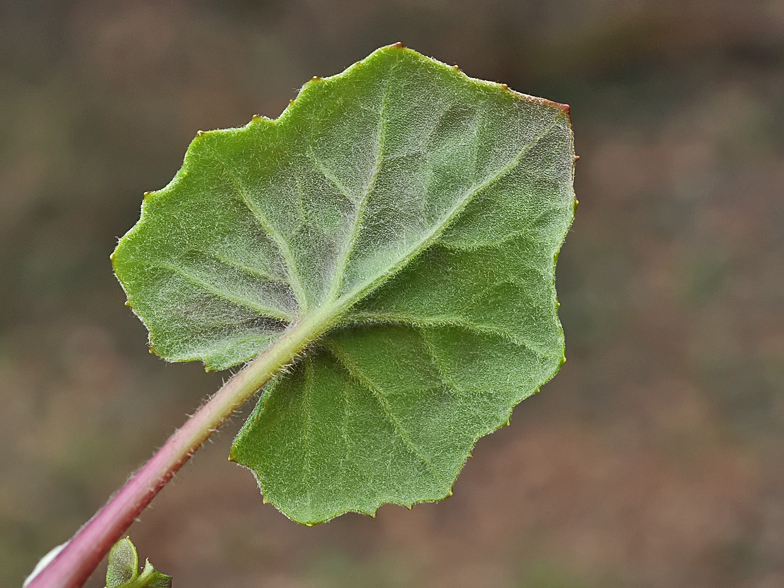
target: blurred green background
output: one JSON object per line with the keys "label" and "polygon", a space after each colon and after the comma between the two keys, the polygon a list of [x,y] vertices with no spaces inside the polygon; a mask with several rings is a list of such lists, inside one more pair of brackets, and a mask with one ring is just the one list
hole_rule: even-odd
{"label": "blurred green background", "polygon": [[[578,216],[560,257],[558,282],[569,360],[557,378],[516,410],[511,426],[481,441],[447,502],[413,507],[383,506],[375,519],[351,514],[315,528],[299,527],[260,500],[252,475],[225,460],[241,418],[236,418],[177,477],[130,531],[141,553],[183,587],[246,588],[419,587],[582,588],[777,588],[784,582],[784,1],[586,1],[306,0],[162,2],[32,0],[0,3],[0,586],[18,586],[42,554],[71,535],[226,376],[203,373],[199,365],[167,365],[147,353],[145,329],[126,307],[108,259],[117,239],[137,220],[143,191],[161,188],[173,176],[195,131],[244,125],[255,112],[275,118],[310,76],[335,74],[381,45],[398,41],[478,77],[506,83],[520,91],[571,104],[576,137]],[[103,587],[100,569],[89,586]]]}

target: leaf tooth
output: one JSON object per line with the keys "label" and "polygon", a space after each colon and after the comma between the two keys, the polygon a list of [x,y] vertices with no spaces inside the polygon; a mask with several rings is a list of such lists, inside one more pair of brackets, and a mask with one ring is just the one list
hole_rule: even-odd
{"label": "leaf tooth", "polygon": [[401,42],[397,42],[389,46],[392,48],[396,48],[403,49],[405,48],[405,45]]}

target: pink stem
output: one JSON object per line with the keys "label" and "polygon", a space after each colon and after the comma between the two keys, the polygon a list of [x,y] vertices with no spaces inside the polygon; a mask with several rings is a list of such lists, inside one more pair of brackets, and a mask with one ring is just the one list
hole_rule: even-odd
{"label": "pink stem", "polygon": [[332,317],[326,313],[314,313],[307,321],[293,323],[272,345],[231,379],[178,430],[166,442],[158,451],[90,521],[80,529],[56,557],[33,578],[26,588],[80,588],[114,545],[157,494],[209,436],[229,418],[231,414],[322,333],[328,328]]}
{"label": "pink stem", "polygon": [[290,331],[278,340],[285,345],[274,345],[230,380],[179,429],[167,441],[156,453],[94,517],[80,529],[56,557],[32,579],[26,588],[80,588],[109,551],[157,494],[211,434],[221,426],[233,412],[259,389],[307,343],[294,335],[296,331]]}

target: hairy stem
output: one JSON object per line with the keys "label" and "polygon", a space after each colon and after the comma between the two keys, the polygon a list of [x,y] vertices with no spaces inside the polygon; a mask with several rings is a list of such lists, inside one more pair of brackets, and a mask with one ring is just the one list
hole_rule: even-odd
{"label": "hairy stem", "polygon": [[288,364],[325,330],[330,322],[321,317],[311,315],[310,319],[294,324],[270,347],[231,379],[178,430],[174,433],[160,449],[90,521],[80,529],[56,557],[32,579],[26,588],[78,588],[83,584],[109,551],[157,494],[206,439],[228,419],[234,411],[251,397],[277,373]]}

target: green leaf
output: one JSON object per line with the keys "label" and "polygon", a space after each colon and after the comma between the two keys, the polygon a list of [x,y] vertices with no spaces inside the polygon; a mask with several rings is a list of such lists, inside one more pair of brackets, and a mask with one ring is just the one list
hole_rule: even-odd
{"label": "green leaf", "polygon": [[167,187],[144,198],[141,220],[120,242],[112,260],[132,306],[148,327],[154,352],[171,361],[201,359],[209,369],[223,369],[245,361],[290,337],[309,343],[305,351],[291,347],[290,365],[272,380],[235,441],[230,458],[254,471],[265,497],[298,523],[315,524],[350,510],[373,514],[381,503],[411,504],[445,498],[477,439],[508,422],[513,407],[552,377],[564,360],[562,330],[556,314],[555,259],[574,214],[572,134],[567,107],[510,91],[506,86],[469,78],[457,70],[397,45],[383,48],[333,78],[311,80],[277,120],[255,117],[245,128],[201,133],[189,147],[182,169]]}
{"label": "green leaf", "polygon": [[106,579],[106,588],[171,588],[172,578],[155,570],[147,559],[141,575],[138,569],[139,563],[136,549],[128,537],[117,542],[109,552]]}

